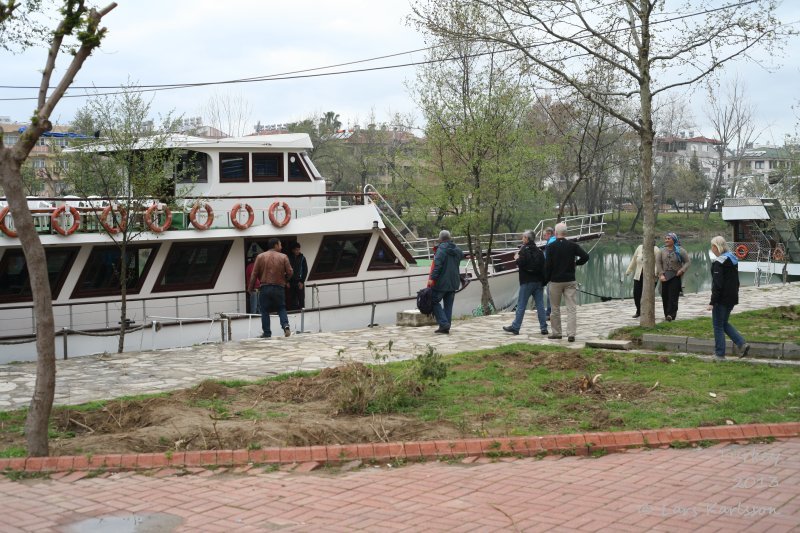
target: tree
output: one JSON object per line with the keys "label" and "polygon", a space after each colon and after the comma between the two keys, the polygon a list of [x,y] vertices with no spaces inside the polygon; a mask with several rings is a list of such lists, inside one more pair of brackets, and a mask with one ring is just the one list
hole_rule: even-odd
{"label": "tree", "polygon": [[210,97],[202,108],[201,113],[208,126],[212,127],[222,132],[227,136],[236,137],[244,136],[250,131],[249,126],[252,113],[252,105],[240,94],[224,94],[216,93]]}
{"label": "tree", "polygon": [[755,126],[754,118],[756,114],[754,107],[746,100],[744,84],[737,78],[728,85],[727,94],[724,100],[709,83],[707,99],[706,116],[712,125],[714,135],[720,143],[717,147],[718,155],[714,171],[714,177],[710,190],[710,197],[704,213],[704,220],[708,219],[712,206],[717,202],[724,180],[726,166],[731,163],[734,168],[734,177],[738,175],[738,167],[745,149],[754,140]]}
{"label": "tree", "polygon": [[[427,125],[425,129],[428,171],[435,186],[428,189],[429,199],[424,205],[434,205],[458,233],[465,233],[473,269],[482,286],[481,306],[484,314],[490,314],[495,307],[489,287],[488,276],[491,262],[492,236],[496,232],[501,214],[512,199],[524,191],[523,178],[529,153],[522,124],[530,103],[519,73],[510,67],[507,54],[496,54],[496,46],[472,42],[468,40],[444,38],[436,40],[439,46],[431,49],[431,62],[419,70],[417,94]],[[476,10],[448,6],[448,12],[441,15],[455,26],[479,24]],[[482,238],[485,233],[490,236],[486,243]]]}
{"label": "tree", "polygon": [[[775,17],[776,3],[772,0],[755,0],[716,7],[704,0],[687,0],[682,9],[670,4],[668,13],[664,0],[554,0],[546,2],[527,0],[424,0],[414,6],[414,17],[432,34],[457,39],[494,43],[518,52],[532,73],[549,85],[570,87],[638,133],[641,164],[640,181],[644,206],[644,284],[641,324],[647,327],[655,323],[653,268],[654,263],[655,211],[652,180],[654,128],[653,117],[654,98],[672,89],[691,85],[707,77],[731,60],[748,57],[757,48],[774,49],[780,38],[791,32]],[[603,89],[586,81],[586,56],[597,61],[614,74],[615,83]],[[480,24],[453,26],[446,18],[447,8],[453,5],[468,6],[481,12]],[[637,105],[620,108],[617,103],[631,101],[635,96]]]}
{"label": "tree", "polygon": [[[25,425],[28,456],[48,456],[48,424],[54,396],[55,382],[55,349],[54,322],[51,303],[51,293],[45,254],[26,201],[21,171],[23,164],[42,134],[52,129],[50,116],[86,60],[101,43],[107,31],[101,24],[102,18],[117,6],[114,2],[99,10],[86,6],[84,0],[64,0],[55,30],[50,33],[48,54],[43,70],[35,108],[30,120],[31,124],[20,137],[16,145],[5,147],[0,136],[0,180],[17,230],[29,273],[36,325],[37,369],[35,386]],[[26,31],[25,21],[35,16],[40,8],[39,3],[34,1],[21,4],[11,0],[0,0],[0,43],[6,51],[16,45],[23,47],[31,44]],[[71,51],[71,58],[60,79],[53,79],[57,59],[64,50]]]}
{"label": "tree", "polygon": [[706,196],[708,190],[708,186],[705,175],[702,170],[700,165],[698,156],[695,153],[690,160],[689,167],[680,167],[675,170],[674,178],[670,180],[667,189],[667,193],[678,206],[683,203],[687,218],[689,213],[689,206],[692,205],[698,206]]}
{"label": "tree", "polygon": [[[102,134],[101,140],[84,143],[77,151],[73,151],[66,177],[74,193],[88,201],[95,209],[93,214],[97,226],[103,229],[117,248],[119,257],[107,256],[109,263],[98,266],[108,268],[120,291],[120,330],[117,353],[123,353],[126,331],[130,326],[127,314],[127,294],[129,286],[137,282],[136,264],[152,250],[131,248],[131,244],[141,233],[150,230],[141,224],[141,213],[155,203],[165,202],[176,208],[175,202],[182,192],[176,189],[180,181],[191,181],[197,162],[187,153],[176,159],[176,151],[167,149],[170,132],[176,131],[180,122],[167,115],[156,130],[150,115],[150,103],[129,86],[116,95],[94,97],[79,112],[83,127],[89,126]],[[110,211],[103,217],[106,208]],[[164,169],[175,169],[172,173]]]}

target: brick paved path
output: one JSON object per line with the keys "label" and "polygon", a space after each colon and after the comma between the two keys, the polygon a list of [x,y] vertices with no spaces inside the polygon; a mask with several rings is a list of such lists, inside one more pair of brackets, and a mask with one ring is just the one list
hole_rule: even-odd
{"label": "brick paved path", "polygon": [[[149,476],[125,473],[104,478],[74,479],[84,473],[71,474],[58,480],[31,480],[16,483],[0,477],[0,531],[92,531],[121,532],[170,531],[239,532],[277,530],[294,531],[537,531],[755,531],[784,532],[800,530],[800,438],[781,442],[744,446],[734,444],[687,450],[662,449],[633,451],[596,458],[503,459],[490,463],[485,458],[472,465],[433,463],[416,464],[397,468],[367,467],[351,472],[264,472],[258,467],[242,473],[204,471],[183,477],[159,477],[175,472],[165,471]],[[97,517],[105,517],[98,528]]]}

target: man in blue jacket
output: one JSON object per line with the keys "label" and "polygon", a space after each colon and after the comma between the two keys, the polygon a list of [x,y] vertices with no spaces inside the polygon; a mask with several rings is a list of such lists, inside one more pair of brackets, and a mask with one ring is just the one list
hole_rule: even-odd
{"label": "man in blue jacket", "polygon": [[439,244],[434,257],[433,266],[427,286],[432,288],[433,313],[440,327],[434,333],[448,334],[451,326],[452,314],[455,293],[460,286],[460,263],[464,256],[462,250],[452,242],[450,232],[446,230],[442,230],[439,235]]}

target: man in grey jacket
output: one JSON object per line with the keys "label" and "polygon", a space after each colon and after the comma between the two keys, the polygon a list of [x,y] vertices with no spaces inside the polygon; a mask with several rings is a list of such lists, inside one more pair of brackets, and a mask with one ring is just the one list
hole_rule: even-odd
{"label": "man in grey jacket", "polygon": [[439,325],[435,333],[448,334],[451,326],[452,314],[455,293],[460,286],[460,277],[459,272],[460,262],[464,256],[462,250],[452,242],[450,232],[446,230],[442,230],[439,235],[439,243],[434,258],[433,266],[427,286],[432,288],[433,313]]}

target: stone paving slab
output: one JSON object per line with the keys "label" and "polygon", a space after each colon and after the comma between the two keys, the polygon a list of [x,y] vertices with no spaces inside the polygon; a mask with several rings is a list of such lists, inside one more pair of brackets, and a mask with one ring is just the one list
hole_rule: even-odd
{"label": "stone paving slab", "polygon": [[256,468],[241,474],[207,470],[191,476],[121,475],[15,482],[0,476],[0,504],[3,510],[2,531],[58,531],[112,531],[111,525],[128,532],[132,522],[159,532],[253,532],[269,530],[300,531],[611,531],[710,531],[795,532],[800,522],[800,438],[766,444],[720,445],[702,449],[654,449],[591,458],[548,456],[547,460],[508,457],[453,464],[433,461],[396,468],[378,464],[343,473],[304,473]]}
{"label": "stone paving slab", "polygon": [[[208,379],[254,379],[300,370],[315,370],[338,365],[345,359],[372,362],[373,356],[367,347],[369,341],[383,347],[391,339],[394,343],[391,360],[410,359],[431,344],[442,354],[489,348],[520,342],[581,348],[585,341],[606,339],[610,332],[620,327],[635,325],[639,322],[631,317],[633,300],[614,300],[607,302],[581,305],[578,310],[577,342],[570,343],[565,340],[551,340],[540,334],[534,310],[527,311],[519,336],[503,332],[502,326],[511,324],[513,313],[504,313],[455,321],[449,336],[434,334],[435,327],[383,326],[346,331],[294,335],[288,338],[258,339],[169,350],[134,352],[108,356],[89,356],[57,361],[56,405],[66,405],[130,395],[162,392],[189,387]],[[35,379],[35,363],[0,364],[0,411],[29,405]],[[800,303],[800,283],[796,283],[763,287],[742,287],[739,304],[734,312]],[[709,299],[709,292],[685,295],[680,301],[678,319],[711,315],[705,309]],[[657,297],[655,314],[660,317],[661,302]]]}

